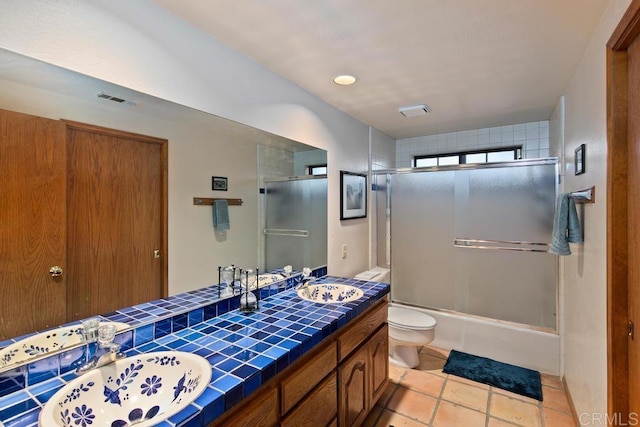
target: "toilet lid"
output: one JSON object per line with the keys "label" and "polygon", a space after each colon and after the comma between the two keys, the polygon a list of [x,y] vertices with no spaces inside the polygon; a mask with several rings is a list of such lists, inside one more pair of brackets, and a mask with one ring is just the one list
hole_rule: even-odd
{"label": "toilet lid", "polygon": [[433,317],[425,313],[416,310],[403,308],[394,306],[390,306],[388,309],[388,323],[401,328],[414,329],[427,329],[435,327],[437,322]]}

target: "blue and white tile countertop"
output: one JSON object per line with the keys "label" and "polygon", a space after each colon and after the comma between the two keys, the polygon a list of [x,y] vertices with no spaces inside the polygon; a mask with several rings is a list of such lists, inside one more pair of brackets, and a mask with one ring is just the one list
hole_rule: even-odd
{"label": "blue and white tile countertop", "polygon": [[[246,315],[237,310],[239,296],[203,306],[202,301],[213,287],[126,309],[106,316],[109,320],[122,321],[139,326],[118,335],[117,339],[128,356],[154,351],[175,350],[198,354],[206,358],[212,367],[212,377],[209,386],[189,407],[157,425],[163,427],[182,427],[205,426],[277,374],[383,297],[389,292],[389,284],[325,276],[316,283],[346,283],[364,290],[364,296],[359,300],[342,304],[318,304],[301,299],[293,288],[296,281],[289,279],[285,282],[261,289],[260,310]],[[86,360],[87,347],[83,346],[30,364],[25,367],[0,374],[0,420],[7,427],[36,427],[40,410],[50,397],[66,383],[77,377],[73,371]],[[140,319],[150,311],[159,316],[179,312],[180,314],[142,325]],[[186,312],[180,301],[199,307]]]}

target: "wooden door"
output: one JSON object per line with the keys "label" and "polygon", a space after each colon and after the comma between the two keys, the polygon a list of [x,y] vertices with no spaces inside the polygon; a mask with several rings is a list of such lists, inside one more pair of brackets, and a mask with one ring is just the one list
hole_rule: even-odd
{"label": "wooden door", "polygon": [[370,384],[370,392],[371,396],[369,406],[372,407],[378,400],[386,388],[389,379],[388,370],[388,350],[389,346],[388,337],[388,326],[385,325],[371,338],[368,344],[369,348]]}
{"label": "wooden door", "polygon": [[58,121],[7,111],[0,110],[0,242],[0,341],[9,338],[64,323],[66,314],[66,296],[65,275],[53,279],[48,270],[54,266],[66,267],[65,250],[66,231],[65,186],[66,160],[64,124]]}
{"label": "wooden door", "polygon": [[638,422],[640,411],[640,338],[639,331],[640,321],[640,196],[640,131],[640,42],[637,37],[640,32],[640,1],[634,0],[619,23],[607,44],[607,125],[608,129],[607,164],[607,252],[608,380],[608,414],[616,419],[617,425],[631,425]]}
{"label": "wooden door", "polygon": [[166,243],[165,218],[166,214],[165,189],[166,140],[153,138],[86,125],[68,122],[67,139],[68,165],[67,189],[68,199],[68,264],[67,282],[68,320],[79,319],[160,298],[166,294]]}
{"label": "wooden door", "polygon": [[339,407],[338,411],[339,423],[341,427],[360,425],[367,416],[369,407],[369,381],[368,350],[366,344],[353,355],[343,363],[339,369]]}
{"label": "wooden door", "polygon": [[[632,324],[640,326],[640,202],[640,108],[638,104],[640,98],[640,39],[636,38],[628,49],[628,91],[628,140],[629,144],[628,171],[628,234],[629,265],[628,276],[629,284],[628,319]],[[629,413],[640,414],[640,336],[628,340],[629,374]]]}

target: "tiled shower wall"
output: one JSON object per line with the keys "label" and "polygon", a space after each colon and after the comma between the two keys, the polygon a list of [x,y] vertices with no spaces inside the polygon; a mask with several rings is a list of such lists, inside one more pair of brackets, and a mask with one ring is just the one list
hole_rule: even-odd
{"label": "tiled shower wall", "polygon": [[294,153],[293,162],[294,160],[294,173],[296,176],[307,175],[307,167],[311,165],[318,165],[327,163],[327,155],[325,150],[317,149],[319,150],[315,150],[303,151]]}
{"label": "tiled shower wall", "polygon": [[[516,146],[522,146],[523,152],[523,158],[532,159],[559,155],[555,149],[550,152],[549,131],[549,120],[486,128],[401,139],[395,140],[395,149],[384,137],[371,138],[370,155],[371,171],[386,169],[411,167],[413,157],[417,155],[426,155],[450,153]],[[375,248],[377,244],[375,195],[372,191],[371,210],[371,247]],[[376,251],[372,249],[371,254],[370,265],[387,266],[382,260],[377,260]]]}
{"label": "tiled shower wall", "polygon": [[411,167],[411,162],[414,156],[461,152],[522,145],[523,151],[523,157],[528,159],[545,157],[549,157],[549,120],[496,127],[477,129],[425,136],[400,139],[396,141],[396,168],[402,168]]}

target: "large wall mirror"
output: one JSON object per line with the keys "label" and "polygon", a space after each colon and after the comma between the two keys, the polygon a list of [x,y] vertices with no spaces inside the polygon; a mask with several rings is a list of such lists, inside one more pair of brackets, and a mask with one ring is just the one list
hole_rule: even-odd
{"label": "large wall mirror", "polygon": [[[163,294],[169,296],[209,286],[218,282],[218,266],[234,265],[245,268],[276,269],[288,264],[296,270],[327,265],[326,175],[311,176],[310,171],[326,169],[327,159],[325,151],[187,107],[89,77],[4,50],[0,50],[0,110],[61,122],[68,128],[70,121],[166,141],[166,232],[164,237],[166,246],[165,270],[166,282]],[[76,298],[79,305],[109,298],[92,292],[90,282],[87,289],[74,296],[64,289],[70,270],[58,260],[38,261],[32,279],[45,283],[39,300],[25,295],[15,277],[32,262],[27,256],[6,256],[4,238],[23,225],[16,212],[24,213],[19,206],[2,195],[0,205],[0,312],[10,312],[9,307],[23,306],[35,311],[47,310],[58,305],[55,298],[47,298],[47,286],[67,299]],[[10,339],[86,317],[69,317],[65,309],[59,309],[61,322],[35,325],[28,314],[19,320],[0,318],[2,324],[13,324],[12,328],[0,326],[0,348],[7,346]],[[242,199],[242,205],[228,207],[230,229],[222,232],[213,227],[212,206],[194,205],[194,198],[225,198]],[[67,239],[52,232],[57,219],[30,233],[49,243]],[[44,187],[25,182],[24,197],[57,197]],[[147,221],[163,216],[162,207],[149,209],[140,206],[133,214]],[[121,212],[117,205],[105,204],[95,208],[115,217]],[[67,229],[80,228],[84,225],[74,221],[67,205],[65,220]],[[32,215],[40,215],[48,209],[46,201],[28,207]],[[90,174],[112,166],[112,162],[104,161],[88,166]],[[212,176],[226,178],[226,190],[212,188]],[[50,274],[50,267],[62,267],[62,274],[57,279]],[[39,152],[37,148],[33,156],[53,156],[56,150]],[[0,133],[15,124],[5,118]],[[20,148],[9,148],[0,146],[0,156]],[[68,146],[62,147],[69,152],[61,160],[66,163],[71,152]],[[83,197],[96,205],[90,191]],[[114,231],[112,238],[117,252],[118,237]],[[127,277],[114,277],[112,281],[127,282]],[[87,315],[104,314],[98,311],[89,311]],[[38,139],[43,133],[31,130]],[[33,163],[22,167],[41,167]],[[75,256],[67,250],[66,257]],[[40,250],[34,245],[33,253]]]}

